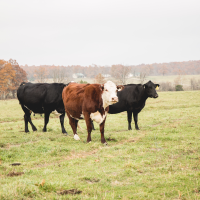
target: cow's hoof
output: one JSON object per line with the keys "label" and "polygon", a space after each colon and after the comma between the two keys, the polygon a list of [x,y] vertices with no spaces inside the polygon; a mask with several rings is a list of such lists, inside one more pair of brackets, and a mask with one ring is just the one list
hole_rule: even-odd
{"label": "cow's hoof", "polygon": [[106,141],[104,144],[106,147],[108,145]]}
{"label": "cow's hoof", "polygon": [[65,136],[68,136],[68,133],[67,132],[62,134]]}
{"label": "cow's hoof", "polygon": [[76,140],[80,140],[79,136],[76,134],[74,136],[75,141]]}

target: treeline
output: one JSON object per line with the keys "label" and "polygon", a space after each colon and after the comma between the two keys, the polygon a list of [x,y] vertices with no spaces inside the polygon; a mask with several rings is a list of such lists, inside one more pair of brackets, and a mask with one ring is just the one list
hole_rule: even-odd
{"label": "treeline", "polygon": [[0,99],[12,98],[16,98],[16,92],[21,82],[26,81],[27,81],[27,76],[26,72],[22,69],[16,61],[17,60],[10,59],[9,61],[1,60],[0,61]]}
{"label": "treeline", "polygon": [[25,70],[28,76],[28,79],[32,81],[36,79],[41,79],[41,75],[43,74],[46,78],[55,78],[61,75],[58,74],[60,74],[65,75],[69,80],[73,74],[77,73],[81,73],[85,76],[89,78],[94,78],[99,74],[108,74],[112,76],[115,74],[115,69],[116,71],[117,66],[123,66],[127,73],[131,74],[136,77],[138,76],[138,77],[145,73],[145,76],[158,76],[163,75],[161,76],[172,75],[191,75],[200,74],[200,60],[195,61],[176,62],[164,63],[143,64],[137,65],[128,65],[124,66],[124,65],[101,66],[96,65],[84,66],[77,65],[67,66],[42,65],[40,66],[30,66],[26,65],[24,66],[20,66],[21,68]]}
{"label": "treeline", "polygon": [[[129,65],[129,66],[120,64],[116,65],[108,66],[100,66],[96,65],[84,66],[77,65],[67,66],[43,65],[39,66],[29,66],[27,65],[23,66],[18,64],[16,60],[10,59],[10,61],[0,60],[0,99],[12,98],[16,98],[16,92],[21,82],[25,81],[44,82],[49,82],[49,78],[53,80],[50,82],[60,82],[67,83],[73,80],[73,74],[81,74],[85,77],[94,79],[94,82],[98,83],[102,83],[106,80],[103,78],[111,76],[113,81],[117,84],[126,84],[128,79],[131,77],[137,77],[140,83],[144,83],[144,82],[148,76],[156,76],[179,75],[177,80],[175,81],[174,85],[182,84],[181,75],[193,75],[200,74],[200,60],[196,61],[179,62],[163,63],[143,64],[137,65]],[[191,80],[191,89],[200,89],[200,84],[199,80]],[[174,88],[174,86],[167,82],[162,84],[163,90],[173,90],[169,88]]]}

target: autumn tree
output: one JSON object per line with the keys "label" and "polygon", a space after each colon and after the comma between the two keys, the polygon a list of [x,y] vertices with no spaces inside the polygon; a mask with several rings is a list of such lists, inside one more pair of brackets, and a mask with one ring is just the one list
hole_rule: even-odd
{"label": "autumn tree", "polygon": [[167,63],[164,63],[160,66],[159,71],[163,76],[167,74],[168,72],[168,68]]}
{"label": "autumn tree", "polygon": [[112,65],[111,70],[111,75],[115,78],[121,83],[119,84],[126,84],[128,77],[128,76],[131,71],[131,67],[128,67],[121,64],[117,64],[119,65]]}
{"label": "autumn tree", "polygon": [[100,72],[95,78],[95,83],[102,84],[104,84],[106,81]]}
{"label": "autumn tree", "polygon": [[17,60],[12,60],[11,58],[8,62],[3,60],[0,60],[0,97],[4,99],[12,95],[13,99],[16,95],[16,92],[21,82],[26,81],[27,81],[26,74],[26,72],[22,69],[21,69],[16,61]]}
{"label": "autumn tree", "polygon": [[12,80],[13,90],[11,91],[12,93],[13,99],[16,96],[16,92],[19,86],[22,82],[27,82],[27,74],[23,69],[19,67],[19,65],[16,61],[16,60],[11,59],[7,62],[11,63],[12,67],[15,72],[15,76]]}
{"label": "autumn tree", "polygon": [[41,83],[43,83],[47,81],[48,72],[46,68],[42,66],[37,67],[34,71],[34,76],[36,80],[36,82]]}
{"label": "autumn tree", "polygon": [[5,99],[10,91],[14,89],[12,82],[13,78],[14,80],[15,75],[15,71],[13,69],[11,64],[6,62],[5,63],[1,69],[0,72],[0,86],[1,98]]}

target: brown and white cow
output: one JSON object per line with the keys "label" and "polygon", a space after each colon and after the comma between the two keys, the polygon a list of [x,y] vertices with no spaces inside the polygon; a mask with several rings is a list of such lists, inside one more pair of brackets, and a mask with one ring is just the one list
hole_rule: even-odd
{"label": "brown and white cow", "polygon": [[62,96],[65,110],[69,118],[69,122],[72,128],[74,135],[74,140],[80,140],[80,139],[77,133],[77,124],[79,119],[85,119],[87,127],[88,133],[87,142],[91,142],[91,137],[92,127],[91,120],[95,121],[100,125],[101,139],[101,143],[107,144],[104,135],[104,129],[106,117],[109,109],[109,105],[113,104],[118,102],[117,91],[119,89],[123,89],[123,86],[117,86],[111,81],[107,81],[104,85],[98,84],[83,84],[71,83],[63,89]]}

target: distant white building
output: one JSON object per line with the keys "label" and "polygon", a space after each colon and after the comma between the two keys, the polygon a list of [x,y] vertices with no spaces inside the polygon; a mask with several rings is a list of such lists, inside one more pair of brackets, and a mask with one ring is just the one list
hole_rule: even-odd
{"label": "distant white building", "polygon": [[126,78],[130,78],[134,76],[132,75],[134,74],[130,73],[126,76]]}
{"label": "distant white building", "polygon": [[101,75],[105,78],[111,77],[111,75],[109,74],[103,74]]}
{"label": "distant white building", "polygon": [[76,73],[71,76],[74,78],[86,78],[84,74],[80,73]]}

